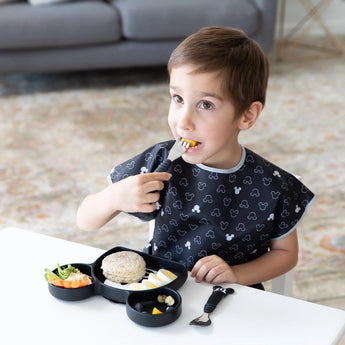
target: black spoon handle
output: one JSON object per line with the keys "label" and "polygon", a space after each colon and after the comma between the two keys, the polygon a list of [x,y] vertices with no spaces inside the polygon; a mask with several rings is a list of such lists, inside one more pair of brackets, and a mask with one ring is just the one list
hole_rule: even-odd
{"label": "black spoon handle", "polygon": [[213,312],[220,301],[226,296],[230,294],[234,293],[234,289],[230,288],[223,288],[220,286],[215,286],[211,295],[208,299],[207,302],[204,307],[204,311],[205,313],[209,313]]}

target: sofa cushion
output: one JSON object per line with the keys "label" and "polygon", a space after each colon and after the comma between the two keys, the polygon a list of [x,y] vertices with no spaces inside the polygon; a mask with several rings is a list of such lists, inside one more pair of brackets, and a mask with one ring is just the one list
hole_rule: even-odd
{"label": "sofa cushion", "polygon": [[[18,0],[0,0],[0,6],[3,4],[11,2],[20,1]],[[0,9],[1,11],[1,7]]]}
{"label": "sofa cushion", "polygon": [[50,5],[55,3],[59,3],[69,1],[71,0],[29,0],[27,1],[31,4],[29,5],[35,6]]}
{"label": "sofa cushion", "polygon": [[7,4],[1,6],[0,15],[0,49],[40,48],[70,46],[111,42],[118,41],[121,37],[121,31],[119,14],[113,7],[100,1],[79,1],[43,6],[32,6],[25,2]]}
{"label": "sofa cushion", "polygon": [[240,0],[152,0],[112,0],[112,5],[118,9],[122,19],[123,31],[124,37],[128,39],[144,40],[177,39],[186,37],[196,31],[201,27],[208,26],[232,26],[244,30],[248,35],[252,35],[258,30],[260,19],[259,11],[252,1]]}

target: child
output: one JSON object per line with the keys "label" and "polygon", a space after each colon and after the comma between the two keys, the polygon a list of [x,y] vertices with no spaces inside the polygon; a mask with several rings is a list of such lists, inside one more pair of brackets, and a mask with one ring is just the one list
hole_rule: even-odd
{"label": "child", "polygon": [[100,192],[87,196],[82,203],[77,214],[78,226],[86,230],[98,229],[121,212],[131,213],[144,220],[155,219],[154,237],[145,250],[154,255],[185,263],[197,282],[204,281],[215,284],[226,282],[252,286],[271,279],[288,271],[296,265],[298,257],[297,225],[314,198],[314,194],[292,175],[239,144],[238,137],[241,130],[247,130],[253,126],[264,106],[268,75],[268,61],[259,46],[241,31],[230,28],[208,27],[200,30],[183,41],[173,52],[168,63],[171,99],[168,120],[173,136],[195,141],[197,145],[188,149],[182,157],[173,162],[168,172],[153,172],[160,162],[167,158],[168,153],[173,144],[173,140],[157,144],[113,169],[109,176],[110,185]]}

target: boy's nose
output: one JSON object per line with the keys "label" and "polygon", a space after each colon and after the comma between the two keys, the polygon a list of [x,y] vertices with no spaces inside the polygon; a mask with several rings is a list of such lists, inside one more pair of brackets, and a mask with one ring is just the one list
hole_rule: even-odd
{"label": "boy's nose", "polygon": [[194,129],[194,125],[192,113],[192,110],[185,108],[180,114],[178,120],[178,127],[183,130],[192,130]]}

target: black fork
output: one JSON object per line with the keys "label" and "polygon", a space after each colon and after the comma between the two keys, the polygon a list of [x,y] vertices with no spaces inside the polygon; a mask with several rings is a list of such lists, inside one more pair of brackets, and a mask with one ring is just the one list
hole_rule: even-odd
{"label": "black fork", "polygon": [[192,325],[199,326],[203,327],[208,326],[211,324],[211,320],[209,316],[215,309],[219,302],[225,297],[230,294],[232,294],[235,292],[234,289],[230,288],[224,288],[220,286],[213,286],[213,291],[210,297],[208,298],[207,302],[204,307],[204,313],[200,316],[192,320],[189,324]]}

